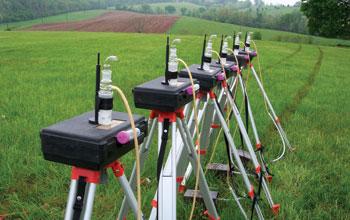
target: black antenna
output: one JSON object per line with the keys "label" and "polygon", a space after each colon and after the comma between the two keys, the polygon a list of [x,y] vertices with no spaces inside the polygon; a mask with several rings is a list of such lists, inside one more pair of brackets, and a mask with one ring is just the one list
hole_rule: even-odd
{"label": "black antenna", "polygon": [[98,124],[98,116],[100,101],[98,94],[98,93],[100,89],[100,72],[101,68],[100,63],[100,53],[98,53],[97,56],[96,74],[96,81],[95,98],[95,111],[94,118],[89,119],[89,122],[92,124]]}
{"label": "black antenna", "polygon": [[168,70],[169,54],[169,37],[167,37],[166,53],[166,63],[165,67],[166,65],[165,74],[165,80],[166,81],[162,82],[162,84],[167,85],[169,85],[169,82],[170,74]]}
{"label": "black antenna", "polygon": [[203,70],[203,66],[205,53],[206,40],[206,36],[208,35],[205,34],[203,45],[203,49],[202,53],[201,64],[200,69]]}
{"label": "black antenna", "polygon": [[[220,57],[222,57],[222,53],[223,41],[223,35],[222,35],[220,49],[220,54],[219,52]],[[220,60],[219,58],[217,63],[220,64]]]}
{"label": "black antenna", "polygon": [[234,30],[233,41],[233,45],[232,50],[234,50],[235,43],[236,33]]}
{"label": "black antenna", "polygon": [[244,44],[244,49],[246,47],[247,35],[247,30],[246,32]]}

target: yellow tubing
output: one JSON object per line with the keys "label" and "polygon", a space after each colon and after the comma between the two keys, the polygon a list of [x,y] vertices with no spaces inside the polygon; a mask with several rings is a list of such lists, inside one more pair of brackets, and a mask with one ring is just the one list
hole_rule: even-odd
{"label": "yellow tubing", "polygon": [[194,85],[192,75],[190,70],[188,66],[183,60],[178,58],[177,60],[182,63],[185,67],[188,73],[191,83],[193,94],[194,113],[195,119],[196,132],[198,143],[198,151],[197,155],[198,155],[196,180],[193,200],[191,212],[189,220],[191,220],[193,216],[195,206],[196,202],[197,190],[199,181],[200,165],[200,146],[199,129],[199,125],[197,112],[196,103],[196,97]]}
{"label": "yellow tubing", "polygon": [[137,220],[141,220],[141,198],[140,173],[140,168],[139,149],[138,140],[135,125],[131,111],[130,107],[126,98],[122,90],[115,86],[112,86],[112,90],[116,90],[119,94],[121,97],[127,110],[133,133],[135,149],[136,160],[136,164],[137,184],[137,201],[138,205]]}

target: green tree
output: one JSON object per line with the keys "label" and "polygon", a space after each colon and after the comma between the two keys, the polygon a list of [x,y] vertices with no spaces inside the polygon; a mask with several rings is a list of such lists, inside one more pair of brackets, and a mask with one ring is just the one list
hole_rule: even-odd
{"label": "green tree", "polygon": [[187,10],[187,8],[181,8],[180,10],[182,15],[184,16]]}
{"label": "green tree", "polygon": [[143,4],[142,6],[141,4],[141,9],[143,13],[149,14],[153,13],[152,12],[151,6],[147,4]]}
{"label": "green tree", "polygon": [[350,0],[329,0],[325,1],[313,0],[304,0],[301,6],[301,10],[308,19],[308,29],[311,34],[318,34],[325,37],[337,37],[349,39],[350,37]]}
{"label": "green tree", "polygon": [[200,13],[202,13],[206,11],[207,10],[203,7],[201,7],[198,9]]}
{"label": "green tree", "polygon": [[166,7],[165,5],[165,10],[170,14],[172,14],[176,12],[176,8],[175,7],[171,5],[167,5]]}

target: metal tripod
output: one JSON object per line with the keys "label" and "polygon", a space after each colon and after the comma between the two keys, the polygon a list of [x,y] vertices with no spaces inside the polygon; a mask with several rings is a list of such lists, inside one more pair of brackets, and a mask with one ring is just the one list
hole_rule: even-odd
{"label": "metal tripod", "polygon": [[[176,198],[179,184],[182,179],[178,174],[178,168],[180,156],[183,152],[190,161],[193,167],[197,170],[198,158],[193,144],[191,135],[186,122],[182,109],[175,112],[170,112],[152,111],[149,119],[150,131],[146,141],[140,146],[140,165],[142,170],[144,165],[152,138],[155,131],[156,124],[158,123],[158,154],[161,155],[162,147],[166,141],[163,135],[169,133],[170,125],[172,134],[171,139],[172,146],[165,167],[162,166],[159,178],[158,190],[152,202],[153,209],[149,219],[153,220],[157,218],[161,220],[176,220]],[[199,179],[199,188],[202,194],[208,213],[208,215],[215,219],[219,219],[214,203],[211,197],[210,192],[202,169],[200,166]],[[124,219],[127,215],[130,205],[127,201],[127,198],[124,198],[118,219]],[[130,180],[130,186],[135,190],[136,182],[136,171],[135,165]],[[177,146],[176,128],[178,128],[184,147],[180,149]]]}
{"label": "metal tripod", "polygon": [[[96,185],[100,183],[100,178],[103,171],[98,171],[85,169],[77,167],[72,167],[71,181],[68,199],[66,207],[65,220],[90,220],[92,215],[93,205],[95,195]],[[128,204],[132,209],[133,213],[137,216],[137,202],[134,196],[133,191],[130,186],[124,173],[124,168],[117,159],[116,161],[107,166],[105,169],[112,168],[113,171],[119,182],[121,186],[124,191],[126,200]],[[142,212],[141,214],[141,218],[144,219]],[[106,173],[102,174],[106,175]]]}

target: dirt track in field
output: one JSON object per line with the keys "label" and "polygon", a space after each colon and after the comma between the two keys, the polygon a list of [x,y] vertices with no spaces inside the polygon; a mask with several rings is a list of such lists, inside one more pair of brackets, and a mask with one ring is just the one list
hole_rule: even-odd
{"label": "dirt track in field", "polygon": [[179,17],[180,16],[156,15],[150,15],[131,12],[117,11],[113,12],[108,12],[103,14],[98,17],[82,21],[63,22],[57,23],[42,24],[33,26],[28,28],[21,29],[19,30],[38,31],[76,31],[99,32],[116,32],[139,33],[165,33],[169,30]]}

